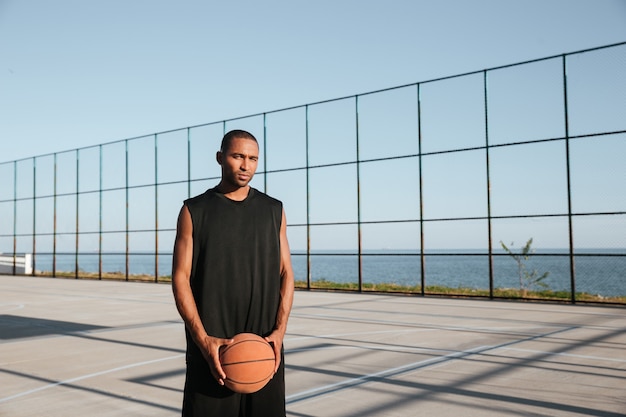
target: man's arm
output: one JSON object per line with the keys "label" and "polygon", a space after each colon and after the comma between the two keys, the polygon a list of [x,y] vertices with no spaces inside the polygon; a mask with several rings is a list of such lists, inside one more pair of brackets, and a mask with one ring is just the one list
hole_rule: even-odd
{"label": "man's arm", "polygon": [[222,385],[226,376],[219,362],[219,350],[220,346],[228,344],[233,341],[229,339],[221,339],[209,336],[206,332],[198,312],[197,306],[191,289],[190,280],[193,252],[193,226],[187,206],[183,206],[180,211],[177,226],[177,232],[174,247],[172,279],[172,288],[177,308],[191,336],[200,349],[205,359],[210,366],[211,371],[216,380]]}
{"label": "man's arm", "polygon": [[265,339],[273,344],[275,355],[275,373],[280,365],[280,355],[282,348],[283,341],[287,328],[287,323],[292,307],[294,295],[294,275],[292,267],[289,247],[286,230],[286,216],[283,209],[280,233],[280,276],[281,280],[280,295],[280,302],[275,322],[274,331]]}

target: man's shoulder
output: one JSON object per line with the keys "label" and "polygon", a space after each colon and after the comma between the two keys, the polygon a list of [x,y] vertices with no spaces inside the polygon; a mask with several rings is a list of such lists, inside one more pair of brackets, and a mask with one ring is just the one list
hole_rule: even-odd
{"label": "man's shoulder", "polygon": [[282,206],[282,201],[279,200],[263,192],[262,192],[255,188],[252,188],[252,189],[254,193],[254,198],[259,200],[267,204],[275,205],[283,207]]}
{"label": "man's shoulder", "polygon": [[212,189],[208,189],[203,193],[189,198],[184,201],[184,202],[187,206],[191,206],[203,203],[212,199],[213,198],[215,193]]}

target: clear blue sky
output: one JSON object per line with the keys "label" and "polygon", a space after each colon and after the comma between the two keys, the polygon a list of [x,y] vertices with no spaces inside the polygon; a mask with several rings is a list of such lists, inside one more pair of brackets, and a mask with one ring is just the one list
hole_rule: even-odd
{"label": "clear blue sky", "polygon": [[63,0],[0,0],[0,163],[148,134],[360,93],[572,51],[626,41],[626,0],[450,0],[432,1],[410,0],[231,1],[108,0],[104,1]]}

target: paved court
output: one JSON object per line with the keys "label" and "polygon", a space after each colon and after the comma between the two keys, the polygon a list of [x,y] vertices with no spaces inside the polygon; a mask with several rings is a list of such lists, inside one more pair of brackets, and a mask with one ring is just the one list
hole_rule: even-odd
{"label": "paved court", "polygon": [[[286,339],[288,415],[292,417],[437,416],[626,416],[626,308],[529,303],[298,291]],[[5,276],[0,276],[0,417],[149,416],[179,416],[184,367],[184,337],[182,323],[174,307],[170,285]]]}

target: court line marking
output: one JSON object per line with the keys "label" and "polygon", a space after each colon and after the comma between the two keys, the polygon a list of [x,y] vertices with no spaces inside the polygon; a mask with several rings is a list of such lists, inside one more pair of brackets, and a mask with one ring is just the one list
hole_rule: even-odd
{"label": "court line marking", "polygon": [[395,347],[391,349],[387,347],[382,347],[377,345],[360,344],[356,345],[341,345],[335,346],[313,347],[308,347],[288,349],[285,350],[286,354],[310,351],[341,350],[345,349],[379,351],[394,353],[431,353],[435,352],[439,353],[444,352],[450,352],[451,349],[432,348],[410,347],[411,346],[403,347]]}
{"label": "court line marking", "polygon": [[349,388],[380,378],[390,377],[413,371],[431,365],[442,365],[453,360],[497,350],[508,348],[513,345],[552,336],[560,333],[567,332],[576,328],[574,325],[570,327],[543,334],[539,334],[525,339],[509,341],[498,345],[486,345],[467,350],[452,353],[436,358],[432,358],[389,369],[334,383],[314,388],[290,395],[286,397],[287,404],[294,403]]}
{"label": "court line marking", "polygon": [[523,334],[529,331],[537,330],[543,328],[563,328],[566,324],[556,323],[535,324],[529,323],[524,325],[510,326],[470,326],[444,325],[410,322],[376,319],[363,319],[355,317],[344,317],[332,315],[314,314],[316,315],[293,314],[290,316],[306,319],[314,320],[318,319],[337,320],[347,322],[359,323],[373,325],[389,325],[427,330],[460,331],[482,331],[488,333],[495,333],[508,332],[514,334]]}
{"label": "court line marking", "polygon": [[129,369],[166,361],[175,359],[179,359],[185,356],[184,354],[180,354],[169,357],[134,363],[89,374],[56,382],[33,389],[2,398],[0,398],[0,403],[6,402],[18,398],[22,397],[45,390],[59,386],[66,385],[79,381],[107,374]]}
{"label": "court line marking", "polygon": [[494,346],[482,346],[467,350],[456,352],[436,358],[432,358],[369,374],[318,387],[292,394],[286,397],[287,404],[295,403],[321,395],[326,394],[342,389],[349,388],[379,378],[387,377],[396,375],[417,369],[432,364],[437,364],[491,350]]}
{"label": "court line marking", "polygon": [[556,352],[551,352],[538,350],[526,349],[503,347],[498,350],[506,350],[541,354],[551,356],[560,356],[576,358],[585,359],[604,361],[609,361],[621,363],[626,363],[626,359],[613,358],[605,357],[601,357],[585,355],[572,354]]}
{"label": "court line marking", "polygon": [[433,328],[410,328],[412,329],[397,330],[399,329],[393,330],[367,331],[355,332],[340,333],[332,334],[318,335],[291,337],[285,337],[284,343],[314,339],[330,339],[349,336],[366,335],[382,334],[386,334],[395,333],[393,334],[433,331],[438,330]]}
{"label": "court line marking", "polygon": [[[25,304],[21,303],[0,303],[0,311],[4,312],[17,310],[25,308]],[[5,307],[11,307],[9,308],[5,310]]]}

